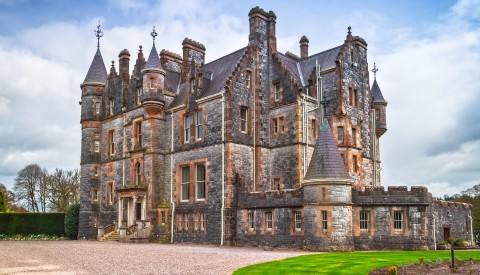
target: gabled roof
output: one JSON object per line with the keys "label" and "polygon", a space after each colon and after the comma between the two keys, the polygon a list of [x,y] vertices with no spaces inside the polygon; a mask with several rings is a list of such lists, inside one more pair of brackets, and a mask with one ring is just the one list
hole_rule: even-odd
{"label": "gabled roof", "polygon": [[[206,64],[199,69],[203,71],[203,92],[199,98],[203,98],[217,93],[221,91],[224,87],[228,79],[232,74],[235,68],[240,61],[242,57],[245,53],[248,47],[245,47],[225,56]],[[178,86],[179,91],[178,95],[172,102],[169,108],[175,107],[181,105],[184,101],[186,91],[185,86],[187,86],[183,84]]]}
{"label": "gabled roof", "polygon": [[303,181],[313,182],[317,180],[332,179],[349,179],[349,175],[340,154],[327,120],[325,118],[321,127],[319,136],[310,162],[305,177]]}
{"label": "gabled roof", "polygon": [[[316,65],[316,60],[318,60],[318,64],[321,68],[321,71],[327,70],[336,67],[335,61],[342,46],[338,46],[328,50],[312,55],[305,59],[298,61],[299,67],[299,72],[305,82],[309,78]],[[305,85],[308,83],[303,83],[301,84]]]}
{"label": "gabled roof", "polygon": [[144,69],[161,69],[162,67],[161,65],[159,56],[155,46],[155,44],[154,43],[150,53],[146,64]]}
{"label": "gabled roof", "polygon": [[81,85],[88,83],[101,83],[105,84],[107,79],[107,73],[105,65],[101,54],[99,49],[97,47],[97,50],[86,76],[84,81]]}
{"label": "gabled roof", "polygon": [[375,78],[371,89],[372,94],[373,102],[386,102],[384,98],[377,82]]}

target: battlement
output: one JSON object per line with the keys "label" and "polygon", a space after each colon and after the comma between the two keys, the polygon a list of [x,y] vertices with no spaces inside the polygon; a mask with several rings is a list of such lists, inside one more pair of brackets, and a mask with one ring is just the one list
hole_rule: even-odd
{"label": "battlement", "polygon": [[299,207],[303,206],[303,191],[300,189],[286,189],[288,190],[275,191],[259,192],[251,193],[243,192],[239,193],[238,202],[238,206],[241,208],[256,208],[287,207]]}
{"label": "battlement", "polygon": [[182,57],[180,56],[181,55],[167,50],[166,49],[162,49],[160,53],[161,58],[162,56],[166,56],[170,57],[174,59],[176,59],[180,62],[182,61]]}
{"label": "battlement", "polygon": [[206,50],[205,46],[201,43],[193,40],[187,37],[183,40],[182,45],[184,46],[186,45],[190,45],[198,48],[204,51]]}
{"label": "battlement", "polygon": [[272,11],[267,12],[258,6],[252,8],[249,13],[248,16],[251,17],[256,14],[259,14],[263,16],[268,18],[271,17],[275,19],[277,18],[275,13]]}
{"label": "battlement", "polygon": [[352,201],[354,204],[367,205],[386,205],[390,204],[401,205],[406,205],[410,204],[417,205],[419,204],[424,205],[428,205],[431,200],[431,195],[428,191],[428,188],[420,186],[412,186],[409,191],[407,186],[389,186],[386,192],[383,186],[366,186],[368,187],[354,188],[352,190]]}
{"label": "battlement", "polygon": [[446,201],[434,199],[432,201],[432,205],[438,206],[441,207],[453,207],[467,209],[472,209],[473,207],[471,204],[459,202],[450,201]]}

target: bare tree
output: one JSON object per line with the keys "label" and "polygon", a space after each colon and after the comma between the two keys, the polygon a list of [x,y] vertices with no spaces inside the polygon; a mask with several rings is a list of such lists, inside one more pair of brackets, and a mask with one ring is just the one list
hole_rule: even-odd
{"label": "bare tree", "polygon": [[38,190],[37,194],[38,198],[38,203],[40,208],[40,212],[47,212],[47,210],[50,194],[48,178],[48,171],[45,169],[42,170],[42,175],[38,183]]}
{"label": "bare tree", "polygon": [[79,202],[79,174],[78,170],[67,170],[67,171],[57,168],[53,173],[48,176],[48,183],[50,194],[49,200],[51,204],[52,210],[60,212],[64,212],[70,205]]}
{"label": "bare tree", "polygon": [[30,164],[18,172],[17,176],[15,180],[14,189],[17,201],[21,202],[27,209],[33,212],[39,212],[39,207],[37,199],[37,193],[38,187],[44,176],[43,172],[39,165],[35,164]]}

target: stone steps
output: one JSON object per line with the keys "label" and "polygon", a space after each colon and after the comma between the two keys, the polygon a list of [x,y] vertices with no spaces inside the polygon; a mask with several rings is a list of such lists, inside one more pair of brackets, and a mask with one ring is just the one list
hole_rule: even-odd
{"label": "stone steps", "polygon": [[120,234],[119,230],[115,230],[117,231],[113,231],[107,234],[103,237],[102,237],[100,241],[119,241],[120,239]]}

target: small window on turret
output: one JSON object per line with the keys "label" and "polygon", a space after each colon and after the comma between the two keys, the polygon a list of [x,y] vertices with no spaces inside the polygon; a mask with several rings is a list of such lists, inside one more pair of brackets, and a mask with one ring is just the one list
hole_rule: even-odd
{"label": "small window on turret", "polygon": [[152,90],[154,89],[154,78],[150,78],[149,81],[149,89]]}
{"label": "small window on turret", "polygon": [[343,126],[338,126],[337,129],[337,136],[338,144],[342,144],[344,140],[344,131]]}
{"label": "small window on turret", "polygon": [[95,114],[99,115],[100,113],[100,102],[95,102]]}
{"label": "small window on turret", "polygon": [[375,120],[380,120],[380,110],[379,109],[375,109]]}

